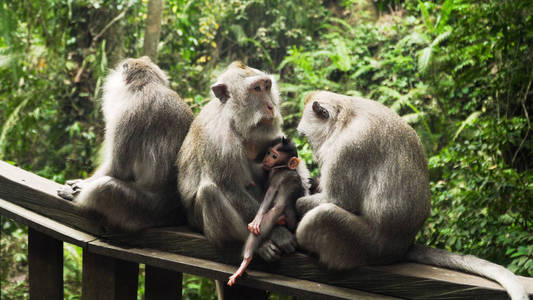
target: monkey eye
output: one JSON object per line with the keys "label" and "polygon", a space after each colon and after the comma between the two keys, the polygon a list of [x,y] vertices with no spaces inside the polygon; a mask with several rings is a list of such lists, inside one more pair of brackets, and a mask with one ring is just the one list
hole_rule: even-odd
{"label": "monkey eye", "polygon": [[253,90],[257,91],[261,91],[261,87],[259,86],[257,86],[253,88],[255,89]]}
{"label": "monkey eye", "polygon": [[274,154],[271,156],[275,159],[279,158],[278,157],[276,154]]}

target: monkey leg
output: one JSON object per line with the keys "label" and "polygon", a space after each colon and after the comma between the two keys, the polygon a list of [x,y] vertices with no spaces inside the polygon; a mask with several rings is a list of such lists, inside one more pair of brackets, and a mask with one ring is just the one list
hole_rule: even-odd
{"label": "monkey leg", "polygon": [[318,254],[320,262],[333,269],[345,269],[355,267],[369,262],[369,254],[378,250],[373,247],[374,243],[373,230],[364,219],[345,210],[331,203],[324,203],[316,207],[305,214],[298,226],[296,232],[296,238],[300,246],[309,251]]}
{"label": "monkey leg", "polygon": [[296,227],[297,221],[295,212],[293,207],[286,207],[283,213],[283,214],[279,217],[284,219],[285,224],[289,230],[294,231]]}
{"label": "monkey leg", "polygon": [[152,193],[141,190],[131,183],[127,182],[108,176],[103,176],[89,181],[83,188],[78,197],[75,198],[75,202],[92,217],[95,213],[102,218],[105,226],[112,230],[136,231],[147,227],[171,224],[177,220],[171,220],[176,217],[171,213],[178,207],[174,200],[161,194]]}
{"label": "monkey leg", "polygon": [[246,258],[244,259],[243,260],[238,270],[231,276],[230,277],[227,283],[228,286],[232,286],[235,282],[238,277],[242,276],[250,262],[251,262],[252,258],[251,257],[247,259]]}
{"label": "monkey leg", "polygon": [[203,225],[203,232],[207,239],[217,245],[222,246],[225,241],[245,241],[248,235],[247,225],[241,216],[225,197],[220,188],[213,183],[205,183],[200,186],[196,195],[196,212],[199,223]]}

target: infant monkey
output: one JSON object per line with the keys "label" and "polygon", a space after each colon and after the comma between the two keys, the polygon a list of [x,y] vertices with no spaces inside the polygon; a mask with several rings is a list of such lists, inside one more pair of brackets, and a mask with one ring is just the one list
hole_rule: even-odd
{"label": "infant monkey", "polygon": [[271,143],[266,153],[262,162],[262,167],[265,173],[268,173],[267,191],[254,220],[247,225],[250,233],[245,243],[243,251],[243,260],[239,268],[229,279],[227,285],[232,286],[237,278],[241,276],[251,261],[254,252],[259,246],[264,238],[267,238],[275,224],[285,224],[291,231],[296,228],[296,218],[294,205],[296,200],[305,194],[305,190],[300,177],[296,171],[299,161],[297,150],[293,142],[283,137],[275,140]]}

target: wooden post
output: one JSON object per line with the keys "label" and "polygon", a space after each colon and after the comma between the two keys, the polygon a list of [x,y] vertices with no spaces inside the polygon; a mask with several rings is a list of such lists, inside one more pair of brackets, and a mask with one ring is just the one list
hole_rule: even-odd
{"label": "wooden post", "polygon": [[145,288],[145,300],[152,300],[165,299],[172,300],[182,300],[182,273],[159,268],[154,266],[146,265]]}
{"label": "wooden post", "polygon": [[33,300],[44,299],[42,300],[54,299],[63,300],[63,242],[52,238],[29,227],[28,232],[28,249],[29,271],[29,281],[30,299]]}
{"label": "wooden post", "polygon": [[89,300],[97,299],[102,300],[137,300],[138,275],[138,264],[108,257],[97,254],[91,253],[84,248],[83,257],[82,284],[82,300]]}
{"label": "wooden post", "polygon": [[240,300],[253,299],[264,300],[268,299],[268,293],[264,290],[254,288],[237,284],[231,287],[227,286],[225,281],[223,282],[216,280],[216,284],[217,294],[219,300]]}

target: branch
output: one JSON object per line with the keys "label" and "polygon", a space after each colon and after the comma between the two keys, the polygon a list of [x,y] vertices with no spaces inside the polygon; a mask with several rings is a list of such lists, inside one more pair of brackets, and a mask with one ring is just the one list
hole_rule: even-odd
{"label": "branch", "polygon": [[512,159],[511,164],[514,164],[516,158],[518,154],[521,150],[524,144],[528,137],[529,133],[531,129],[531,125],[526,105],[525,104],[533,79],[533,71],[532,71],[529,82],[527,87],[521,104],[524,111],[527,122],[527,130],[526,134],[522,140]]}
{"label": "branch", "polygon": [[[128,3],[128,5],[114,18],[107,24],[104,27],[100,32],[93,37],[89,48],[88,49],[86,57],[90,54],[96,51],[96,43],[107,30],[114,24],[125,16],[127,11],[130,7],[132,3]],[[86,58],[84,58],[81,68],[78,71],[74,79],[74,83],[79,83],[81,81],[81,77],[85,69],[86,65]]]}

